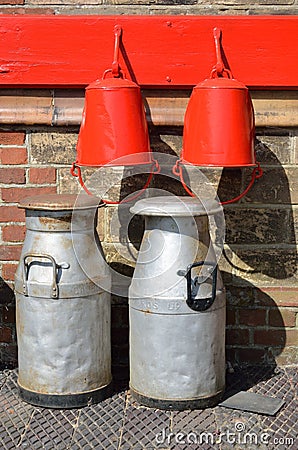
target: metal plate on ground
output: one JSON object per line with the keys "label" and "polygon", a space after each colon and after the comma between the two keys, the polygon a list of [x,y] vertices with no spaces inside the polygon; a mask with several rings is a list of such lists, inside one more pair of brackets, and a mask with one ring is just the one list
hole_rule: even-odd
{"label": "metal plate on ground", "polygon": [[240,391],[222,402],[218,406],[234,409],[257,413],[258,414],[275,415],[285,403],[284,400],[278,398],[270,397],[258,394],[252,392]]}

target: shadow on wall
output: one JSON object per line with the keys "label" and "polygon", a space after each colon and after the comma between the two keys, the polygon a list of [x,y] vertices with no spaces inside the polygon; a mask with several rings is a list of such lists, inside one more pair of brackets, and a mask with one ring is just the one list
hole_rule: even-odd
{"label": "shadow on wall", "polygon": [[[276,358],[283,352],[285,345],[289,346],[284,322],[277,304],[274,300],[274,289],[294,287],[297,282],[297,256],[291,193],[289,183],[293,182],[291,170],[283,168],[280,161],[270,148],[259,140],[256,140],[256,148],[257,160],[261,162],[264,173],[241,203],[225,207],[226,231],[226,242],[230,247],[225,251],[223,265],[229,265],[229,271],[223,273],[227,290],[227,303],[230,316],[227,332],[227,353],[230,360],[238,363],[254,361],[262,363],[274,364]],[[245,169],[241,180],[241,169],[224,169],[218,189],[218,195],[223,201],[228,198],[228,187],[234,177],[242,181],[237,185],[238,195],[248,183],[251,169]],[[289,363],[292,355],[288,355]],[[250,346],[245,345],[246,339]],[[270,298],[270,288],[273,293]]]}

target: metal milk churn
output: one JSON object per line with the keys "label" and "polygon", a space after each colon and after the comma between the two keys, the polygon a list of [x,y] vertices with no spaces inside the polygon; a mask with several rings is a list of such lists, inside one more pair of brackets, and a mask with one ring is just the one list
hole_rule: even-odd
{"label": "metal milk churn", "polygon": [[[18,385],[21,398],[26,401],[35,405],[54,408],[66,408],[79,407],[98,402],[111,394],[110,308],[110,278],[99,241],[95,234],[95,221],[98,205],[85,196],[83,204],[75,205],[76,195],[55,195],[37,196],[23,200],[19,206],[26,209],[26,235],[15,279],[18,349],[19,367]],[[83,270],[79,262],[88,259],[87,267],[91,270]],[[92,273],[92,266],[98,268],[100,264],[101,269],[97,274]]]}
{"label": "metal milk churn", "polygon": [[209,201],[202,204],[197,198],[165,196],[140,200],[131,208],[131,212],[145,217],[145,230],[129,292],[130,326],[130,386],[133,399],[146,406],[178,410],[211,407],[219,402],[225,386],[225,292],[217,265],[213,246],[210,241],[208,217],[216,215],[222,209],[216,201]]}

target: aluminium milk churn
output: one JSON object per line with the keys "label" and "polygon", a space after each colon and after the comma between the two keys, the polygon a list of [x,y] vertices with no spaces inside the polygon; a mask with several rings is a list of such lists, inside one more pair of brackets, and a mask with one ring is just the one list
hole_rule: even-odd
{"label": "aluminium milk churn", "polygon": [[221,208],[217,202],[209,200],[203,204],[197,198],[165,196],[140,200],[131,208],[131,212],[145,216],[145,230],[129,292],[130,330],[130,388],[133,399],[146,406],[178,410],[211,407],[219,402],[225,386],[225,292],[217,265],[213,246],[211,244],[208,225],[208,218],[218,213]]}
{"label": "aluminium milk churn", "polygon": [[[26,401],[35,405],[54,408],[66,408],[79,407],[102,400],[111,394],[110,308],[110,276],[107,270],[100,244],[94,226],[98,205],[86,195],[83,202],[75,205],[76,195],[53,195],[25,198],[19,206],[26,209],[26,235],[15,279],[19,371],[18,384],[21,398]],[[96,275],[83,270],[79,262],[88,259],[88,267],[103,267]]]}

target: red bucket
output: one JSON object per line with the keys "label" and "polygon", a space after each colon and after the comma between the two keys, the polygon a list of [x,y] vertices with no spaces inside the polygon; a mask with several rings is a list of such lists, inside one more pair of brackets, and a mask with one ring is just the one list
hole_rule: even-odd
{"label": "red bucket", "polygon": [[214,70],[211,77],[198,84],[193,90],[186,112],[184,122],[183,146],[181,158],[181,163],[202,166],[236,167],[243,166],[255,166],[254,139],[254,112],[249,92],[246,86],[233,78],[219,77],[213,78]]}
{"label": "red bucket", "polygon": [[82,121],[77,144],[77,158],[76,165],[97,167],[107,165],[121,165],[125,166],[152,163],[148,131],[143,103],[139,86],[130,80],[120,77],[105,78],[107,71],[102,80],[97,80],[89,85],[86,89],[85,103]]}

